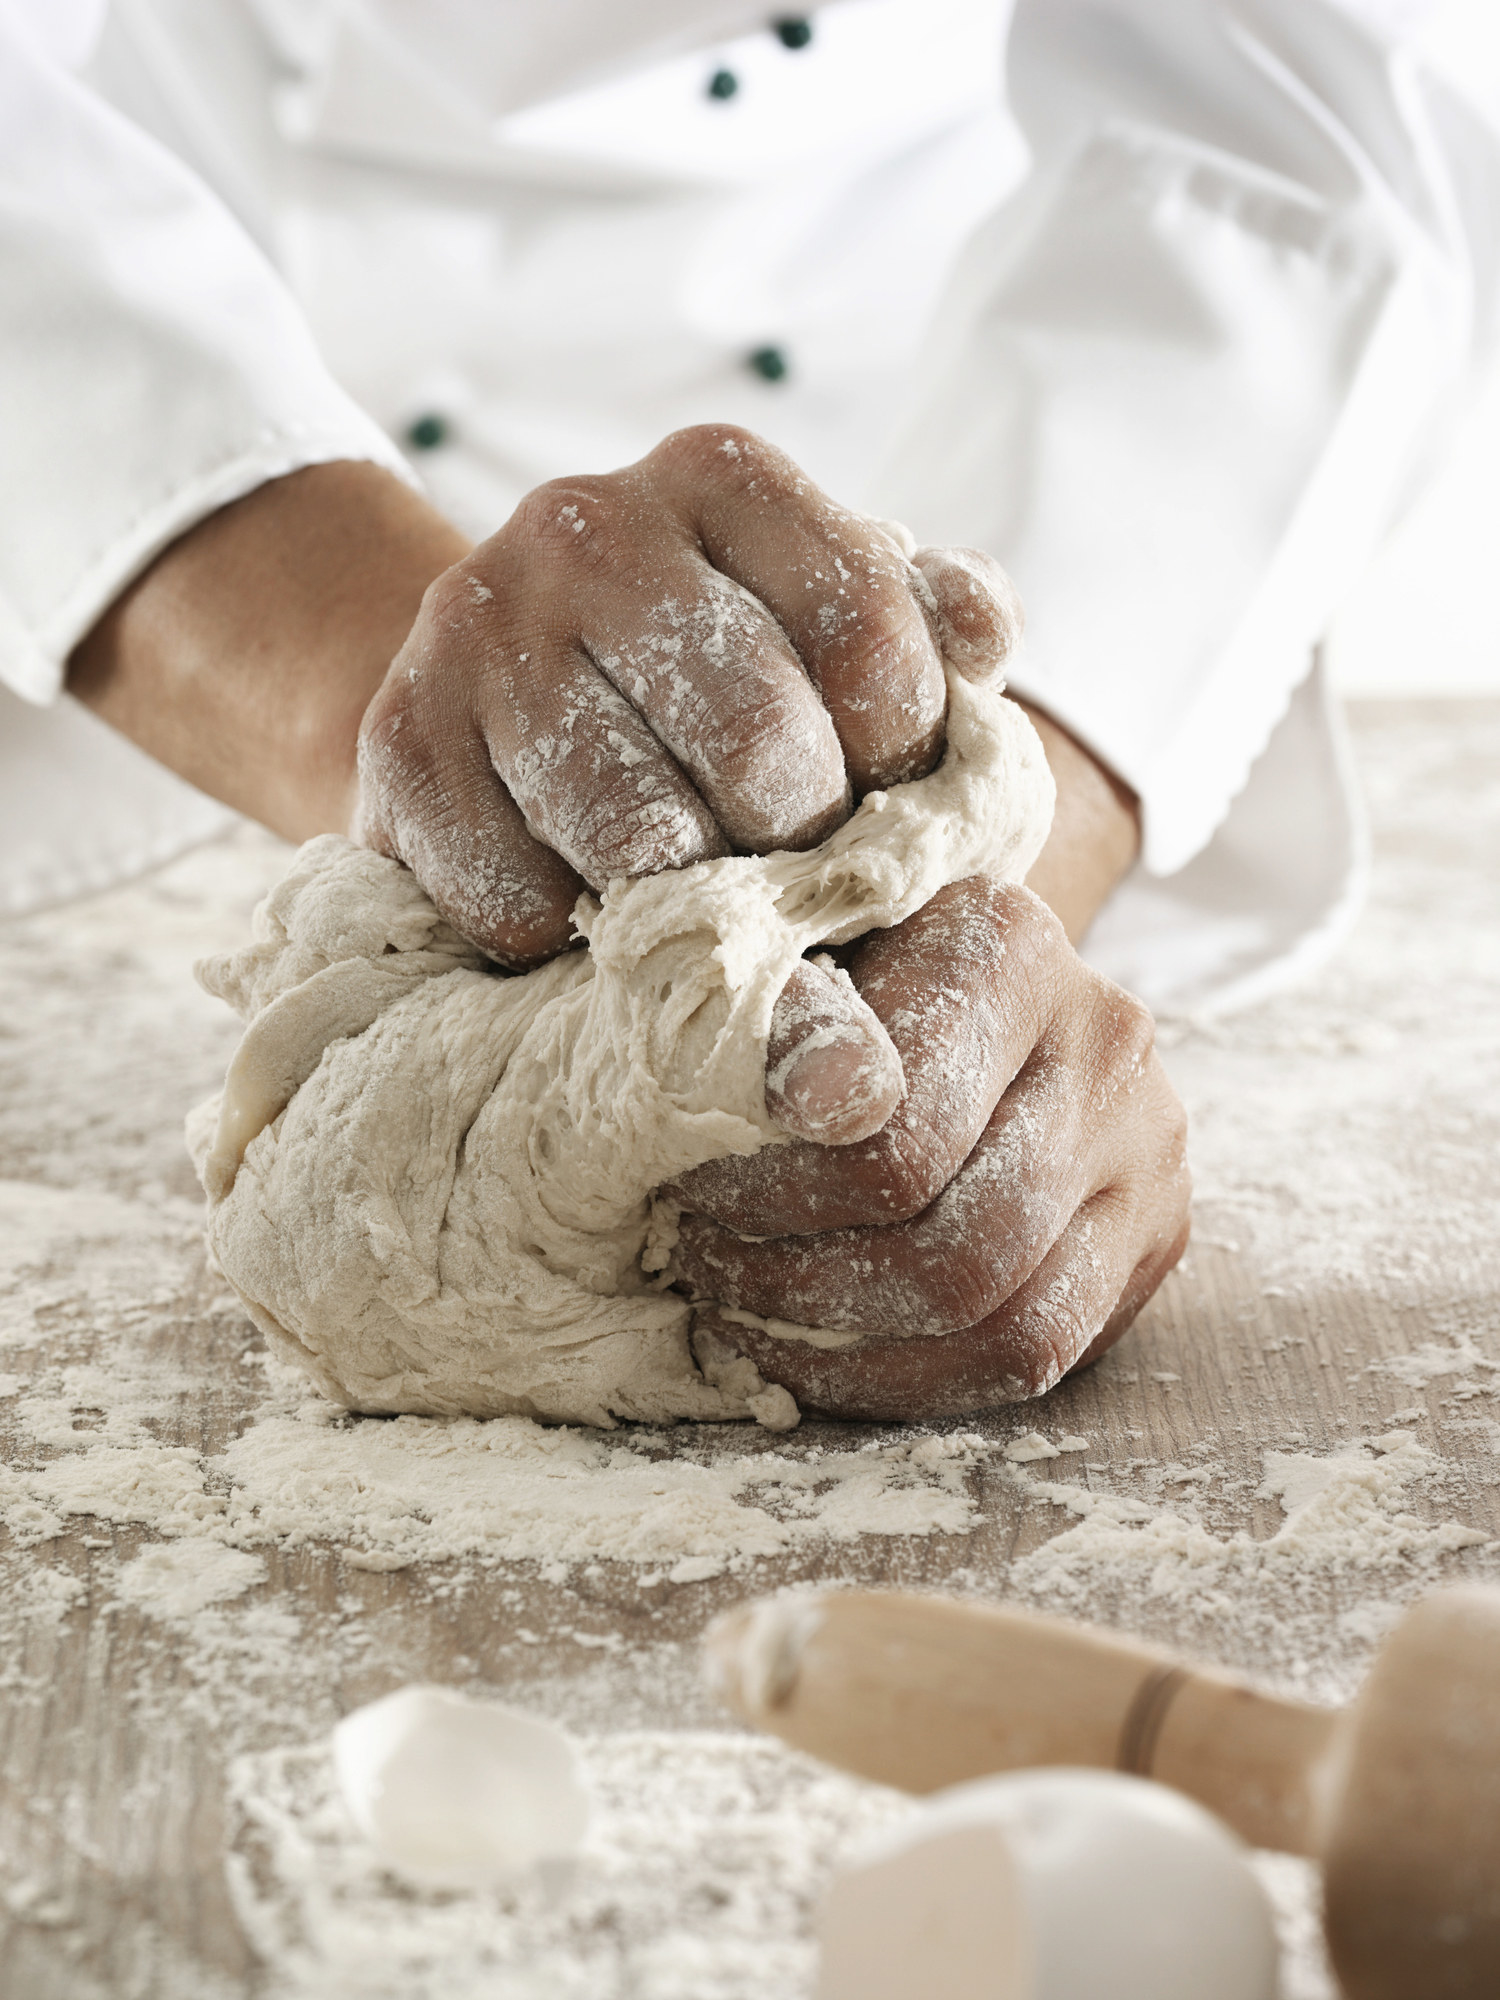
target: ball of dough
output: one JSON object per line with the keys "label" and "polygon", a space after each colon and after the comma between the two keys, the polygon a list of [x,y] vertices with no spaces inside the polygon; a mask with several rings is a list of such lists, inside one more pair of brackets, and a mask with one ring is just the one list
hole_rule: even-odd
{"label": "ball of dough", "polygon": [[972,685],[950,671],[947,754],[930,777],[869,796],[827,842],[808,853],[718,859],[675,873],[612,884],[599,903],[585,897],[576,918],[588,946],[524,976],[503,977],[449,929],[403,867],[331,835],[309,843],[257,914],[251,946],[200,968],[202,983],[237,1007],[248,1023],[219,1100],[190,1119],[189,1138],[209,1200],[208,1241],[223,1273],[272,1344],[344,1406],[367,1412],[525,1416],[586,1423],[753,1417],[774,1428],[796,1422],[796,1403],[738,1354],[691,1338],[692,1307],[663,1288],[674,1217],[653,1207],[652,1190],[704,1161],[782,1141],[765,1105],[764,1061],[772,1011],[792,967],[807,950],[901,922],[947,883],[975,873],[1022,880],[1047,836],[1054,788],[1039,741],[1024,713],[992,684]]}

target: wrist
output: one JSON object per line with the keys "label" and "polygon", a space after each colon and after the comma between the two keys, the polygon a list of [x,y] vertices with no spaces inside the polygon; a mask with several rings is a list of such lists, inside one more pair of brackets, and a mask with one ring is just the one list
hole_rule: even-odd
{"label": "wrist", "polygon": [[1053,718],[1024,699],[1019,701],[1040,736],[1057,788],[1056,810],[1046,845],[1027,878],[1026,886],[1042,897],[1062,921],[1070,941],[1077,944],[1116,885],[1133,864],[1140,848],[1140,813],[1137,795]]}
{"label": "wrist", "polygon": [[71,656],[68,685],[78,698],[178,775],[292,840],[348,829],[356,797],[355,759],[360,718],[411,627],[429,582],[468,551],[468,541],[397,477],[371,463],[339,462],[308,467],[266,484],[200,522],[164,551],[109,609]]}

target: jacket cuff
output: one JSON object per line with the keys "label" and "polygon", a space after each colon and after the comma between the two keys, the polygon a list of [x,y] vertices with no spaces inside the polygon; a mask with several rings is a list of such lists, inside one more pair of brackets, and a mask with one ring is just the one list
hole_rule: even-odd
{"label": "jacket cuff", "polygon": [[69,654],[126,587],[137,578],[166,547],[210,515],[262,485],[306,466],[344,460],[378,463],[415,488],[421,483],[381,428],[351,405],[351,422],[340,426],[306,425],[266,432],[231,456],[209,466],[120,525],[115,537],[96,553],[62,596],[40,613],[27,619],[0,593],[0,680],[29,702],[45,706],[55,700],[63,687]]}

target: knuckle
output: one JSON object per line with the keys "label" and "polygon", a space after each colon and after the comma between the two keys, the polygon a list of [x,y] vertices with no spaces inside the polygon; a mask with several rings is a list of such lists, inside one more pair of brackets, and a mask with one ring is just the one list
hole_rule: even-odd
{"label": "knuckle", "polygon": [[871,1221],[886,1225],[913,1220],[928,1208],[944,1188],[951,1168],[935,1141],[907,1130],[886,1133],[871,1145],[878,1157],[878,1174],[873,1176],[870,1194]]}
{"label": "knuckle", "polygon": [[920,913],[943,947],[944,971],[988,970],[999,963],[1014,914],[1020,909],[1023,922],[1029,921],[1029,914],[1012,893],[1015,885],[1001,883],[985,876],[971,876],[945,886]]}
{"label": "knuckle", "polygon": [[691,865],[712,851],[704,815],[693,810],[690,800],[670,795],[644,799],[617,786],[604,787],[591,798],[566,843],[575,864],[600,886],[614,877],[647,875]]}
{"label": "knuckle", "polygon": [[756,491],[773,497],[796,483],[790,460],[756,433],[733,423],[714,423],[689,426],[667,435],[648,458],[678,480],[719,489]]}
{"label": "knuckle", "polygon": [[1136,997],[1118,988],[1110,988],[1106,993],[1101,1025],[1108,1069],[1113,1077],[1129,1082],[1144,1074],[1150,1066],[1155,1047],[1156,1024],[1150,1010]]}
{"label": "knuckle", "polygon": [[424,650],[436,639],[469,630],[491,603],[491,594],[470,558],[451,566],[432,581],[424,592],[414,634],[421,642],[419,650]]}
{"label": "knuckle", "polygon": [[927,1318],[931,1324],[953,1332],[974,1325],[991,1314],[1001,1301],[998,1274],[976,1245],[959,1254],[931,1254],[922,1260],[915,1274],[915,1285]]}
{"label": "knuckle", "polygon": [[410,633],[390,671],[389,682],[402,684],[414,705],[422,705],[440,684],[445,698],[456,681],[475,682],[485,659],[498,646],[504,648],[515,636],[515,614],[523,596],[525,571],[506,559],[506,552],[494,541],[436,577],[427,587]]}
{"label": "knuckle", "polygon": [[628,536],[627,511],[618,476],[556,478],[533,489],[519,502],[503,532],[506,543],[523,550],[527,562],[586,569],[609,568],[619,560],[622,544]]}
{"label": "knuckle", "polygon": [[1156,1028],[1154,1017],[1143,1001],[1076,960],[1083,981],[1067,1011],[1075,1026],[1072,1043],[1081,1081],[1092,1080],[1104,1101],[1113,1101],[1123,1093],[1138,1093],[1138,1107],[1155,1121],[1158,1103],[1170,1090],[1155,1052]]}
{"label": "knuckle", "polygon": [[1165,1131],[1164,1153],[1169,1169],[1181,1179],[1184,1206],[1190,1197],[1191,1177],[1187,1163],[1187,1147],[1189,1127],[1188,1115],[1185,1107],[1169,1087],[1169,1105]]}
{"label": "knuckle", "polygon": [[429,789],[438,760],[409,689],[388,678],[366,709],[357,739],[357,770],[362,796],[383,822],[392,825],[401,818],[404,801]]}
{"label": "knuckle", "polygon": [[1191,1229],[1192,1183],[1191,1176],[1184,1166],[1173,1178],[1171,1199],[1168,1205],[1167,1219],[1161,1232],[1164,1240],[1179,1242],[1184,1249]]}
{"label": "knuckle", "polygon": [[989,915],[994,927],[994,947],[1001,961],[1004,983],[1019,1003],[1027,995],[1040,1018],[1076,1020],[1082,979],[1083,1022],[1090,1020],[1089,986],[1103,984],[1076,956],[1058,917],[1040,897],[1020,883],[986,884]]}
{"label": "knuckle", "polygon": [[361,753],[366,745],[381,747],[396,743],[406,725],[411,705],[411,687],[394,673],[388,673],[368,703],[361,720],[358,735]]}
{"label": "knuckle", "polygon": [[1060,920],[1038,894],[1019,883],[998,883],[993,885],[994,893],[993,905],[1008,944],[1015,945],[1038,957],[1050,960],[1062,956],[1073,958]]}

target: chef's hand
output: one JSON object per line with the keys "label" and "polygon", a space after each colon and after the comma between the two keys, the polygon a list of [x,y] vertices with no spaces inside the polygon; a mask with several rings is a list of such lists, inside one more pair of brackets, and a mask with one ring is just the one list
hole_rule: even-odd
{"label": "chef's hand", "polygon": [[[191,782],[293,839],[348,828],[407,864],[453,924],[510,967],[530,965],[568,946],[579,888],[727,852],[812,844],[848,813],[852,795],[927,771],[939,755],[946,694],[939,656],[976,679],[996,670],[1018,627],[1014,594],[988,557],[927,550],[911,565],[883,531],[833,505],[781,454],[742,430],[707,426],[674,434],[634,468],[542,487],[477,551],[403,482],[371,464],[316,465],[270,483],[195,525],[120,596],[72,656],[69,687],[94,710]],[[792,979],[773,1020],[767,1106],[787,1130],[828,1145],[878,1130],[900,1095],[900,1072],[889,1043],[850,989],[807,964]]]}
{"label": "chef's hand", "polygon": [[508,967],[532,966],[569,947],[579,891],[725,854],[812,847],[847,817],[855,796],[927,773],[941,754],[946,695],[941,653],[976,679],[997,671],[1019,626],[1016,602],[1000,568],[984,556],[927,550],[912,564],[879,526],[832,503],[784,454],[742,429],[703,425],[671,435],[638,463],[615,473],[551,481],[529,494],[502,528],[431,584],[411,632],[366,712],[360,734],[361,838],[407,863],[451,923]]}
{"label": "chef's hand", "polygon": [[964,1412],[1038,1395],[1119,1337],[1184,1251],[1189,1231],[1184,1114],[1153,1049],[1152,1021],[1144,1006],[1081,963],[1051,911],[1029,890],[974,879],[950,886],[907,923],[863,940],[848,956],[848,971],[901,1052],[909,1093],[879,1135],[836,1152],[794,1144],[699,1167],[671,1191],[685,1206],[674,1268],[692,1294],[774,1319],[871,1336],[843,1349],[775,1337],[706,1309],[699,1318],[810,1409],[853,1419],[912,1419]]}

